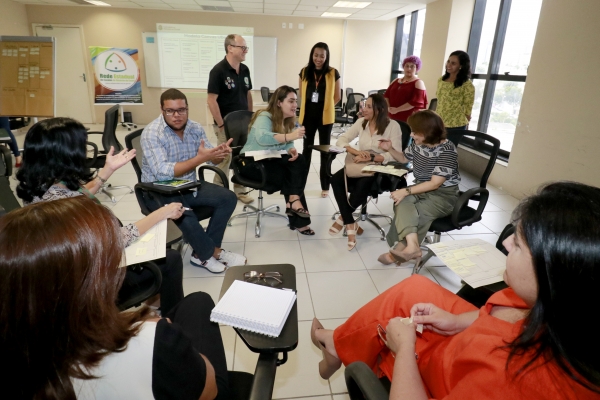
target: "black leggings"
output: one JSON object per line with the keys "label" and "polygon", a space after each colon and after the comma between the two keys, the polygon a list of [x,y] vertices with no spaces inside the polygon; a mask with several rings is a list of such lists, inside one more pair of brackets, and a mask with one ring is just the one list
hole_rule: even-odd
{"label": "black leggings", "polygon": [[222,339],[218,323],[210,323],[210,314],[215,305],[210,295],[203,292],[197,292],[188,295],[167,314],[163,316],[180,325],[185,333],[192,341],[194,349],[205,356],[211,363],[215,371],[218,394],[217,399],[230,399],[230,394],[227,367]]}
{"label": "black leggings", "polygon": [[[330,141],[333,124],[322,125],[322,118],[310,118],[306,115],[303,122],[305,129],[305,136],[303,144],[303,154],[306,161],[306,175],[308,176],[310,169],[312,154],[313,150],[307,147],[314,145],[316,133],[317,129],[319,133],[319,145],[329,145]],[[330,178],[327,174],[326,168],[329,155],[324,153],[320,153],[321,160],[320,173],[321,190],[329,190],[330,182]]]}
{"label": "black leggings", "polygon": [[372,187],[375,180],[375,176],[369,177],[351,178],[347,178],[348,182],[348,191],[351,193],[348,199],[344,177],[345,173],[343,168],[333,175],[331,179],[331,184],[334,196],[336,200],[344,224],[350,224],[354,222],[353,212],[365,202],[371,192]]}

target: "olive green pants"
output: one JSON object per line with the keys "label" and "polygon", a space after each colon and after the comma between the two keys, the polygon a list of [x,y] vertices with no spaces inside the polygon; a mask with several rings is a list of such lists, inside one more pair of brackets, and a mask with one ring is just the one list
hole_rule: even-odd
{"label": "olive green pants", "polygon": [[423,241],[433,220],[449,215],[453,209],[459,193],[458,185],[442,187],[432,191],[420,194],[410,195],[404,198],[399,204],[394,206],[394,220],[387,235],[387,242],[391,248],[398,242],[403,240],[409,233],[417,233],[419,244]]}

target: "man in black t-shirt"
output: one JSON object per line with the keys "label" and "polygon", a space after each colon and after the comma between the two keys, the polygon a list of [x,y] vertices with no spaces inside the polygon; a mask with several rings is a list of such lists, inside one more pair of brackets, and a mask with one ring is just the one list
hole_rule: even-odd
{"label": "man in black t-shirt", "polygon": [[[230,112],[241,110],[253,111],[251,90],[252,84],[248,67],[242,63],[245,59],[248,48],[244,39],[239,35],[231,34],[226,37],[224,45],[226,53],[225,58],[214,66],[209,75],[208,88],[208,97],[207,102],[214,121],[214,128],[219,144],[226,142],[225,134],[223,128],[223,118]],[[253,198],[244,193],[247,189],[239,185],[234,185],[234,191],[239,200],[246,204],[253,202]],[[229,156],[216,166],[228,176],[231,157]],[[213,183],[222,185],[220,178],[216,175]]]}

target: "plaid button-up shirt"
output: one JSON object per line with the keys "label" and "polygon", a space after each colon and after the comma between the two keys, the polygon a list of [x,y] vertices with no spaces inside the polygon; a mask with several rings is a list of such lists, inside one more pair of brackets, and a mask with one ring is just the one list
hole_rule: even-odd
{"label": "plaid button-up shirt", "polygon": [[177,135],[166,123],[163,116],[161,115],[144,128],[141,138],[141,144],[144,154],[142,164],[142,182],[152,182],[160,180],[165,180],[177,178],[196,180],[196,174],[194,169],[179,177],[174,177],[174,167],[177,162],[185,161],[196,156],[202,139],[206,148],[214,148],[208,140],[205,132],[200,124],[189,119],[184,130],[183,141]]}

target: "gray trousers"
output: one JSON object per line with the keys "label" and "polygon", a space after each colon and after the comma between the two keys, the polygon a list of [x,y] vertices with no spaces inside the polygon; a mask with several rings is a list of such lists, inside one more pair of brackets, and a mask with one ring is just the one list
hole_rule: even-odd
{"label": "gray trousers", "polygon": [[410,195],[404,198],[399,204],[394,206],[394,220],[387,235],[387,241],[390,247],[394,246],[396,242],[403,241],[406,236],[411,233],[417,233],[419,244],[423,241],[433,220],[449,215],[453,209],[459,193],[458,185],[442,187],[432,191],[420,194]]}

